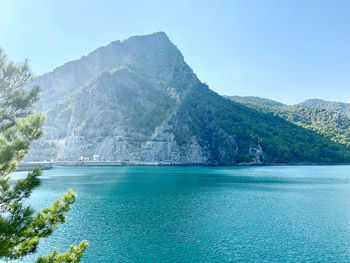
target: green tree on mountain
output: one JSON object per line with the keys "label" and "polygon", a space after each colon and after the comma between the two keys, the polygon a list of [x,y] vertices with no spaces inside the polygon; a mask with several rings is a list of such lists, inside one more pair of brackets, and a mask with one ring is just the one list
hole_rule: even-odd
{"label": "green tree on mountain", "polygon": [[[59,224],[65,222],[66,215],[77,197],[72,190],[68,190],[61,200],[56,200],[52,206],[36,212],[24,202],[29,197],[33,190],[39,186],[41,170],[35,169],[24,178],[10,183],[11,174],[17,169],[17,163],[25,157],[31,142],[39,138],[42,133],[41,127],[44,122],[44,115],[33,112],[32,106],[39,98],[40,87],[33,87],[28,92],[25,88],[32,81],[33,77],[26,60],[23,64],[18,64],[8,61],[7,57],[0,51],[0,260],[8,260],[21,258],[35,252],[41,239],[49,236]],[[85,240],[77,246],[71,246],[67,252],[61,254],[55,249],[50,255],[38,257],[37,262],[79,262],[88,244]]]}

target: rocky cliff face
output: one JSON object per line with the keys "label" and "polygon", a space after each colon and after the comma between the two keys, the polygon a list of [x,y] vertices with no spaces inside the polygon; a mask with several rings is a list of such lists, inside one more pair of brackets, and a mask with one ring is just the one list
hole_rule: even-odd
{"label": "rocky cliff face", "polygon": [[96,50],[87,56],[75,61],[67,63],[51,72],[40,77],[35,81],[34,85],[40,85],[43,89],[41,102],[37,105],[37,109],[45,111],[47,115],[47,121],[44,128],[45,134],[42,139],[34,143],[27,159],[32,160],[54,159],[59,160],[77,160],[79,156],[87,156],[91,158],[94,154],[99,155],[102,161],[136,161],[155,162],[160,161],[182,163],[206,163],[208,159],[194,136],[187,144],[180,147],[174,140],[174,135],[168,131],[170,126],[167,122],[178,106],[187,89],[199,82],[188,65],[184,61],[183,57],[176,47],[172,44],[163,32],[146,36],[132,37],[123,42],[117,41]]}
{"label": "rocky cliff face", "polygon": [[[44,127],[45,135],[32,145],[27,160],[36,161],[52,159],[66,161],[75,161],[81,156],[88,156],[91,160],[93,155],[99,155],[101,161],[146,162],[150,163],[159,162],[189,164],[219,164],[260,163],[280,154],[271,150],[270,125],[266,122],[274,122],[279,129],[272,133],[284,144],[280,151],[292,144],[291,139],[280,130],[290,128],[290,124],[274,117],[267,117],[249,108],[219,96],[198,80],[175,45],[171,43],[164,32],[149,35],[132,37],[122,42],[116,41],[98,49],[76,61],[69,62],[51,72],[38,78],[33,85],[40,85],[43,91],[41,101],[36,105],[37,109],[47,114],[47,121]],[[302,143],[308,144],[306,137]],[[296,129],[296,133],[303,132]]]}

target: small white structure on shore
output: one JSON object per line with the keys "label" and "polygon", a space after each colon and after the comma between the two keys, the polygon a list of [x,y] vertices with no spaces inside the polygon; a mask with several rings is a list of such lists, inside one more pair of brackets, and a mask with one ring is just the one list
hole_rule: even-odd
{"label": "small white structure on shore", "polygon": [[100,156],[98,155],[93,155],[93,161],[95,162],[100,160]]}
{"label": "small white structure on shore", "polygon": [[84,162],[89,162],[89,157],[84,157]]}
{"label": "small white structure on shore", "polygon": [[84,156],[80,156],[77,160],[77,161],[82,162],[84,161]]}

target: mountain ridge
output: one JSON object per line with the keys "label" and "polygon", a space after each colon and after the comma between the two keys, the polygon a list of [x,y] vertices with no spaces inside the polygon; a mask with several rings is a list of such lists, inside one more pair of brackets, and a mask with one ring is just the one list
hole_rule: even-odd
{"label": "mountain ridge", "polygon": [[350,162],[350,154],[346,147],[333,142],[319,134],[298,126],[279,117],[264,113],[220,96],[199,80],[175,45],[171,42],[164,32],[149,35],[132,37],[122,41],[114,41],[104,47],[99,48],[71,64],[67,63],[50,73],[38,78],[35,83],[43,87],[42,101],[36,107],[47,112],[47,122],[44,127],[45,135],[33,145],[26,160],[48,160],[75,161],[81,156],[91,157],[97,154],[102,161],[144,162],[148,163],[161,162],[181,164],[219,164],[231,165],[244,163],[259,164],[263,163]]}
{"label": "mountain ridge", "polygon": [[350,114],[347,113],[347,109],[350,109],[350,105],[340,102],[332,102],[319,99],[310,99],[294,105],[273,106],[265,103],[265,99],[260,100],[256,98],[247,97],[231,96],[230,99],[260,111],[273,114],[307,129],[315,131],[326,136],[334,141],[345,145],[350,146]]}

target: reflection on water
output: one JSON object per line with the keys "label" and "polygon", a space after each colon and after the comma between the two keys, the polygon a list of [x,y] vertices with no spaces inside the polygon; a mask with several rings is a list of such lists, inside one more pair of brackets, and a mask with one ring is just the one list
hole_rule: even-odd
{"label": "reflection on water", "polygon": [[53,236],[43,241],[40,247],[40,253],[50,252],[54,246],[64,250],[71,244],[87,238],[90,244],[83,262],[278,262],[336,262],[349,261],[350,255],[350,166],[282,166],[280,167],[58,167],[44,172],[42,186],[33,194],[31,202],[38,208],[47,206],[71,187],[80,196],[68,217],[67,223],[59,227]]}

